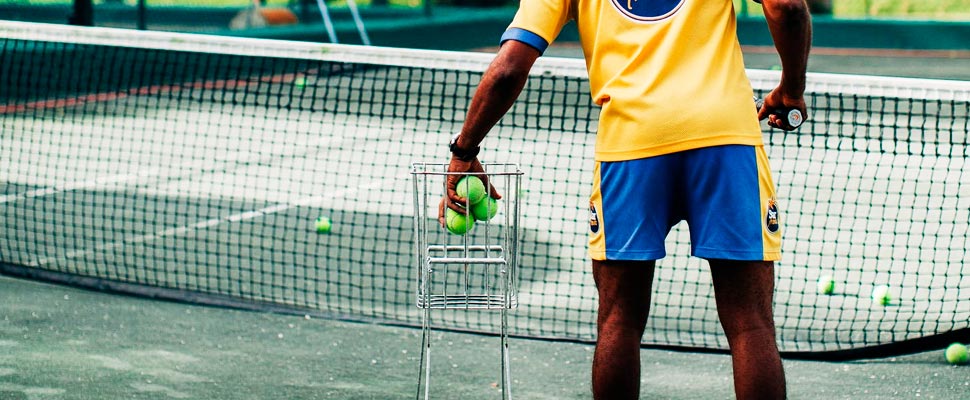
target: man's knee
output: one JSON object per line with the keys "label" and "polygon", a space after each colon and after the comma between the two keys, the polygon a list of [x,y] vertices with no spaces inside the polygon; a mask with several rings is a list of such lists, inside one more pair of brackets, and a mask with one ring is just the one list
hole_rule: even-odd
{"label": "man's knee", "polygon": [[739,344],[755,344],[764,345],[769,343],[774,344],[776,340],[776,334],[773,322],[769,319],[766,321],[762,320],[744,324],[722,324],[727,339],[732,348]]}
{"label": "man's knee", "polygon": [[774,338],[773,306],[774,275],[772,262],[759,262],[719,261],[711,260],[711,269],[718,311],[722,326],[729,340],[745,338]]}
{"label": "man's knee", "polygon": [[598,324],[600,329],[620,329],[627,332],[631,330],[642,333],[649,313],[654,265],[652,261],[646,262],[612,261],[599,261],[593,260],[593,271],[599,295]]}

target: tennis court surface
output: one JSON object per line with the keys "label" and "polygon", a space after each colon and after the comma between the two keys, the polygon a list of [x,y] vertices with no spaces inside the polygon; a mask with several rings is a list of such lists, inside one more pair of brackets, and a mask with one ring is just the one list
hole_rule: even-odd
{"label": "tennis court surface", "polygon": [[[178,304],[0,277],[0,385],[0,399],[414,399],[420,350],[420,329]],[[791,399],[963,399],[970,386],[966,367],[945,365],[939,350],[904,356],[834,363],[784,360]],[[527,339],[510,340],[514,399],[588,399],[592,345]],[[644,349],[641,399],[733,399],[728,355]],[[444,399],[492,399],[499,398],[498,338],[490,336],[442,332],[434,337],[440,341],[432,394]]]}
{"label": "tennis court surface", "polygon": [[[443,158],[445,142],[459,128],[468,101],[490,57],[482,54],[379,49],[6,22],[0,24],[0,214],[0,266],[5,274],[171,300],[283,313],[291,316],[152,302],[4,279],[6,302],[2,344],[12,350],[0,359],[0,396],[87,398],[133,397],[266,398],[260,390],[293,390],[296,398],[401,398],[415,395],[420,337],[416,291],[410,163]],[[892,397],[965,398],[967,370],[946,366],[938,349],[953,341],[970,341],[970,273],[966,265],[970,212],[970,176],[967,171],[970,82],[814,74],[809,79],[810,120],[797,132],[765,131],[786,230],[785,260],[779,264],[776,303],[780,348],[789,359],[851,360],[916,353],[905,357],[831,364],[788,361],[793,396],[806,399],[831,386],[835,398]],[[595,292],[585,256],[586,209],[596,117],[580,60],[542,59],[521,98],[486,142],[483,160],[518,163],[523,169],[519,308],[511,314],[513,391],[523,398],[582,398],[588,395],[589,344],[594,338]],[[696,353],[646,350],[645,365],[645,398],[729,398],[729,363],[724,350],[705,265],[688,255],[687,230],[677,227],[658,271],[655,302],[643,345]],[[498,343],[493,361],[485,356],[500,322],[496,313],[449,310],[435,314],[435,327],[477,334],[441,333],[456,353],[438,368],[442,392],[485,398],[498,376]],[[749,70],[756,94],[764,95],[777,81],[776,71]],[[883,306],[869,295],[878,285],[889,285],[893,300]],[[821,295],[815,286],[823,274],[835,278],[835,293]],[[334,221],[331,233],[316,234],[312,222],[321,215]],[[87,371],[77,392],[65,380],[81,369]],[[176,350],[182,341],[205,344],[194,349]],[[191,372],[181,371],[197,361],[208,366]],[[709,374],[702,384],[679,383]],[[54,374],[37,372],[55,363]],[[369,322],[348,324],[335,318]]]}

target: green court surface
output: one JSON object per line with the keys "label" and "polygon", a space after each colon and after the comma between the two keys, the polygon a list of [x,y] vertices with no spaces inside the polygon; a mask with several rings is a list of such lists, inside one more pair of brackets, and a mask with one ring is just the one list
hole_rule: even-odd
{"label": "green court surface", "polygon": [[[940,79],[970,80],[970,51],[913,51],[817,48],[811,54],[809,62],[809,71],[814,72],[872,75]],[[746,67],[758,69],[774,69],[779,67],[780,62],[774,48],[763,46],[745,46],[743,49]]]}
{"label": "green court surface", "polygon": [[[0,399],[410,399],[416,394],[421,341],[418,329],[197,306],[86,291],[0,276]],[[943,360],[943,349],[900,357],[835,363],[785,360],[790,399],[888,399],[892,398],[965,399],[970,389],[970,367],[950,366]],[[587,344],[515,339],[510,343],[514,399],[589,399],[589,373],[593,347]],[[499,346],[497,337],[436,331],[433,344],[432,394],[447,399],[498,399]],[[730,359],[727,355],[642,350],[642,399],[733,399]]]}

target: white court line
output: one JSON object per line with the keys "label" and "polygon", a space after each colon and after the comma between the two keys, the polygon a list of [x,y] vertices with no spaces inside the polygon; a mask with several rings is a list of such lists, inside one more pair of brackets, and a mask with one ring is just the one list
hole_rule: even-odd
{"label": "white court line", "polygon": [[[32,198],[58,194],[76,190],[89,189],[111,184],[121,184],[134,182],[139,185],[138,178],[158,178],[168,179],[181,177],[179,173],[165,175],[160,167],[153,167],[148,169],[131,173],[105,176],[32,190],[24,192],[4,195],[0,195],[0,204]],[[299,151],[295,151],[272,154],[257,153],[257,157],[217,160],[211,161],[196,169],[191,169],[191,174],[206,173],[231,165],[246,165],[261,160],[272,158],[287,157],[307,154],[309,149],[330,145],[340,144],[352,137],[345,135],[341,136],[328,136],[307,142]],[[170,166],[170,171],[181,172],[183,167],[190,167],[199,160],[193,160]]]}
{"label": "white court line", "polygon": [[[101,185],[123,183],[140,178],[156,176],[161,174],[161,170],[157,168],[150,169],[128,174],[122,174],[105,176],[83,181],[71,182],[63,185],[59,185],[37,189],[19,193],[9,194],[0,196],[0,204],[27,199],[29,198],[40,197],[81,189],[96,187]],[[176,165],[179,167],[187,165],[187,163]]]}
{"label": "white court line", "polygon": [[386,184],[397,180],[410,178],[409,173],[396,177],[372,180],[368,183],[355,187],[338,190],[322,196],[312,196],[270,206],[255,210],[247,211],[219,218],[215,218],[201,221],[195,223],[167,229],[153,233],[133,236],[117,241],[99,245],[89,249],[72,250],[59,257],[45,257],[26,264],[29,267],[38,267],[48,264],[69,259],[82,257],[132,244],[143,243],[162,238],[214,227],[226,222],[238,222],[257,218],[304,206],[309,206],[331,198],[338,198],[351,196],[362,190],[368,190],[382,187]]}

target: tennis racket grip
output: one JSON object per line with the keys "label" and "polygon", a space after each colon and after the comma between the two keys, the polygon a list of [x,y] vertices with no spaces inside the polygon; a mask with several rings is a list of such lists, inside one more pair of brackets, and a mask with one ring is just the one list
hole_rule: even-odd
{"label": "tennis racket grip", "polygon": [[[787,111],[787,121],[790,126],[794,128],[798,128],[802,124],[803,120],[804,122],[802,113],[796,109],[791,109]],[[764,105],[764,100],[755,96],[754,99],[756,110],[760,111],[760,110]]]}

